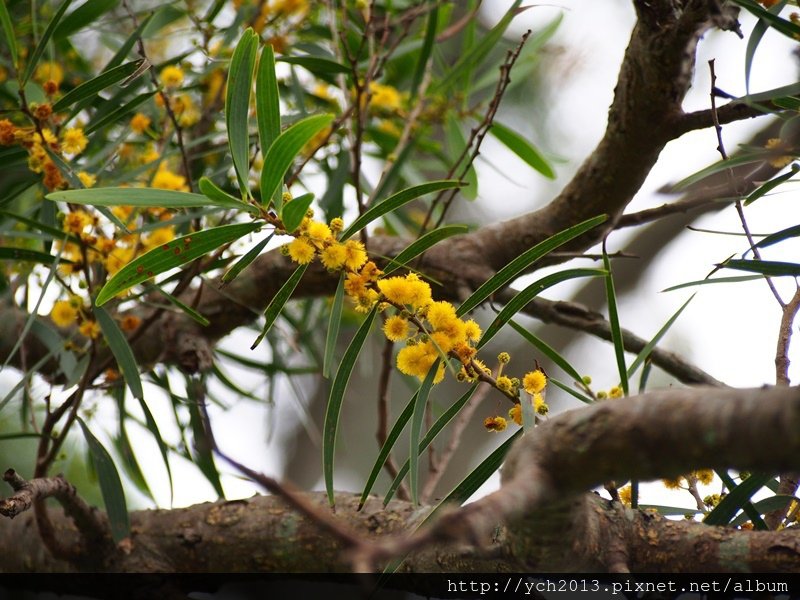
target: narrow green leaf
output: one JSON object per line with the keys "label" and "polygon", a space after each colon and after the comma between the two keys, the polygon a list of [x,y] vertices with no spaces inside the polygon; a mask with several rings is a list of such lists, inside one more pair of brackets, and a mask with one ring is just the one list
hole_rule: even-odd
{"label": "narrow green leaf", "polygon": [[97,306],[101,306],[116,295],[159,274],[193,260],[227,243],[232,242],[260,228],[261,223],[241,223],[217,227],[181,236],[136,258],[118,271],[101,289],[95,301]]}
{"label": "narrow green leaf", "polygon": [[139,398],[139,403],[145,417],[145,425],[155,440],[158,447],[167,472],[170,490],[170,504],[172,504],[174,497],[173,479],[169,459],[169,448],[162,438],[158,425],[144,398]]}
{"label": "narrow green leaf", "polygon": [[521,310],[543,291],[561,282],[580,277],[590,277],[607,276],[607,271],[600,269],[582,268],[569,269],[551,274],[537,280],[518,293],[505,305],[482,335],[477,347],[479,349],[489,341]]}
{"label": "narrow green leaf", "polygon": [[248,175],[249,171],[249,150],[250,146],[248,121],[250,105],[250,97],[258,44],[258,35],[249,27],[243,34],[234,51],[229,67],[225,109],[226,123],[232,160],[236,172],[242,199],[249,195]]}
{"label": "narrow green leaf", "polygon": [[274,231],[256,244],[232,266],[229,270],[224,273],[221,280],[223,284],[227,284],[238,276],[240,272],[252,263],[267,245],[274,235]]}
{"label": "narrow green leaf", "polygon": [[723,277],[712,279],[705,279],[693,281],[681,284],[664,289],[662,292],[674,291],[680,289],[702,285],[721,283],[728,283],[750,281],[764,278],[759,275],[750,275],[746,276]]}
{"label": "narrow green leaf", "polygon": [[289,233],[293,232],[299,227],[306,215],[307,211],[314,199],[314,193],[307,193],[293,199],[284,205],[281,215],[283,223],[287,232]]}
{"label": "narrow green leaf", "polygon": [[256,79],[256,109],[261,152],[264,157],[274,141],[281,134],[280,103],[279,89],[275,69],[275,58],[271,44],[265,44],[260,57]]}
{"label": "narrow green leaf", "polygon": [[21,82],[23,87],[33,74],[38,63],[46,49],[52,36],[55,31],[65,12],[72,2],[72,0],[64,0],[55,13],[49,23],[42,36],[28,59]]}
{"label": "narrow green leaf", "polygon": [[323,362],[323,377],[330,378],[333,366],[335,349],[342,318],[342,313],[344,294],[344,285],[345,277],[342,273],[332,302],[328,325]]}
{"label": "narrow green leaf", "polygon": [[517,331],[522,337],[546,356],[549,360],[555,364],[571,377],[575,381],[581,381],[582,377],[577,371],[566,359],[547,343],[532,332],[528,330],[511,319],[509,323],[513,329]]}
{"label": "narrow green leaf", "polygon": [[696,293],[687,299],[685,303],[674,313],[650,341],[645,346],[639,353],[628,368],[627,373],[627,379],[632,378],[638,368],[650,355],[656,346],[696,295]]}
{"label": "narrow green leaf", "polygon": [[800,264],[776,261],[752,260],[731,259],[720,265],[720,267],[757,273],[771,277],[784,276],[792,276],[796,277],[800,276]]}
{"label": "narrow green leaf", "polygon": [[[54,256],[44,252],[24,248],[8,247],[0,247],[0,260],[24,261],[45,264],[53,264]],[[56,260],[60,264],[73,264],[74,261],[61,257]]]}
{"label": "narrow green leaf", "polygon": [[510,262],[484,283],[463,302],[457,311],[458,316],[463,316],[472,310],[500,289],[509,283],[529,267],[537,260],[550,252],[585,233],[607,220],[607,215],[600,215],[569,228],[550,237],[531,248]]}
{"label": "narrow green leaf", "polygon": [[126,383],[134,397],[138,399],[143,399],[143,389],[139,374],[139,368],[132,350],[125,336],[113,318],[102,307],[94,306],[93,312],[111,351],[121,370]]}
{"label": "narrow green leaf", "polygon": [[187,394],[189,398],[187,405],[189,412],[193,440],[192,451],[190,457],[212,486],[220,498],[224,498],[224,492],[217,467],[215,462],[211,443],[200,412],[199,402],[205,402],[204,398],[193,398],[192,386],[187,384]]}
{"label": "narrow green leaf", "polygon": [[[756,105],[759,103],[768,103],[773,101],[774,99],[788,96],[792,96],[800,94],[800,82],[771,89],[754,94],[750,94],[739,99],[738,101],[751,105]],[[763,107],[765,113],[769,112],[767,108]]]}
{"label": "narrow green leaf", "polygon": [[119,4],[119,0],[87,0],[84,4],[75,9],[60,22],[53,35],[54,39],[58,39],[66,37],[88,25],[96,21],[99,17]]}
{"label": "narrow green leaf", "polygon": [[800,98],[793,96],[787,96],[789,97],[778,98],[772,101],[774,105],[788,110],[796,111],[800,111]]}
{"label": "narrow green leaf", "polygon": [[[362,508],[371,492],[375,482],[399,437],[407,424],[411,419],[414,413],[414,407],[420,390],[417,390],[406,405],[389,432],[380,450],[369,475],[360,499],[358,510]],[[384,501],[384,506],[388,503],[389,499],[385,496]],[[404,468],[408,471],[409,464],[407,460]]]}
{"label": "narrow green leaf", "polygon": [[353,222],[342,234],[340,238],[342,241],[346,240],[376,219],[399,208],[405,204],[423,195],[442,190],[461,186],[462,184],[455,180],[440,180],[425,183],[399,191],[383,201],[373,205]]}
{"label": "narrow green leaf", "polygon": [[235,205],[228,201],[213,199],[201,194],[154,188],[113,187],[109,188],[92,188],[52,192],[45,197],[52,201],[62,201],[67,203],[98,206],[109,206],[128,205],[138,207],[160,207],[173,209],[182,208],[204,207],[209,205],[222,206],[228,208],[241,207],[243,203],[236,201]]}
{"label": "narrow green leaf", "polygon": [[[418,455],[422,454],[435,439],[443,429],[460,411],[471,398],[477,389],[478,384],[473,384],[473,386],[466,392],[440,416],[427,432],[420,442],[418,449]],[[407,459],[399,470],[397,475],[392,482],[384,497],[383,501],[384,507],[389,503],[403,479],[408,472],[410,467],[410,463]],[[409,413],[406,422],[409,420],[412,413],[416,397],[416,394],[407,407]],[[362,505],[366,498],[365,494],[362,498]],[[403,415],[398,418],[398,422],[402,419]],[[381,462],[379,469],[383,466]]]}
{"label": "narrow green leaf", "polygon": [[328,499],[331,507],[335,506],[333,480],[334,462],[339,419],[346,389],[353,369],[377,314],[377,303],[366,317],[348,346],[338,367],[332,386],[327,406],[323,430],[323,471]]}
{"label": "narrow green leaf", "polygon": [[747,152],[737,156],[732,156],[727,160],[718,162],[696,172],[680,181],[672,186],[671,191],[679,192],[684,190],[693,184],[697,183],[712,175],[721,171],[729,169],[736,166],[763,162],[767,157],[767,152],[763,150],[752,152]]}
{"label": "narrow green leaf", "polygon": [[[785,509],[795,498],[790,495],[775,495],[753,503],[753,507],[758,514],[761,515],[777,510]],[[750,516],[744,512],[733,519],[730,523],[731,526],[740,526],[750,520]]]}
{"label": "narrow green leaf", "polygon": [[135,97],[127,103],[109,112],[103,116],[92,121],[85,129],[85,134],[90,134],[95,131],[100,130],[117,122],[153,97],[157,92],[153,91],[140,94]]}
{"label": "narrow green leaf", "polygon": [[206,177],[201,177],[198,183],[198,187],[201,192],[210,202],[206,202],[206,205],[211,205],[234,209],[241,211],[246,211],[255,216],[259,214],[257,208],[232,196],[220,188],[212,181]]}
{"label": "narrow green leaf", "polygon": [[[753,473],[737,486],[725,471],[716,471],[730,491],[715,508],[707,514],[702,523],[709,525],[728,525],[739,510],[743,509],[749,502],[750,498],[770,480],[774,479],[774,474],[758,473]],[[755,514],[756,519],[761,520],[758,514]]]}
{"label": "narrow green leaf", "polygon": [[618,370],[620,377],[620,384],[626,397],[629,393],[628,378],[628,373],[625,362],[624,347],[618,313],[617,302],[610,261],[605,249],[605,244],[603,250],[603,261],[607,273],[605,281],[606,293],[609,315],[609,321],[615,353]]}
{"label": "narrow green leaf", "polygon": [[[761,40],[769,27],[768,21],[760,17],[751,33],[747,43],[745,59],[745,80],[746,90],[749,95],[749,81],[753,59],[757,48]],[[786,4],[786,0],[783,0],[768,10],[773,14],[778,15]]]}
{"label": "narrow green leaf", "polygon": [[468,71],[474,69],[485,61],[500,40],[503,34],[517,13],[522,0],[516,0],[498,24],[485,34],[479,43],[474,45],[471,50],[461,55],[454,65],[447,69],[447,75],[436,84],[431,86],[434,93],[441,93],[462,77]]}
{"label": "narrow green leaf", "polygon": [[262,197],[262,203],[266,206],[275,194],[279,192],[284,176],[296,157],[310,140],[332,122],[334,115],[326,114],[308,116],[297,122],[280,134],[274,141],[264,156],[264,163],[261,174],[260,186]]}
{"label": "narrow green leaf", "polygon": [[350,73],[350,68],[336,61],[326,58],[314,56],[284,56],[277,59],[277,61],[300,66],[314,74],[321,75],[331,74]]}
{"label": "narrow green leaf", "polygon": [[594,403],[594,400],[590,397],[578,391],[571,386],[553,377],[549,377],[548,382],[553,384],[574,397],[583,403],[590,404]]}
{"label": "narrow green leaf", "polygon": [[5,1],[0,2],[0,24],[4,32],[5,36],[15,68],[17,68],[19,64],[18,59],[18,50],[15,32]]}
{"label": "narrow green leaf", "polygon": [[465,225],[446,225],[429,231],[410,244],[394,257],[389,259],[389,264],[384,270],[384,274],[387,275],[399,268],[403,267],[412,260],[439,242],[454,235],[466,233],[469,228]]}
{"label": "narrow green leaf", "polygon": [[551,166],[537,148],[529,142],[517,132],[506,126],[495,121],[489,131],[502,143],[535,170],[544,176],[550,179],[555,179],[556,175]]}
{"label": "narrow green leaf", "polygon": [[287,301],[289,300],[295,288],[301,279],[309,264],[305,264],[298,267],[282,286],[274,296],[265,310],[265,322],[262,331],[251,346],[251,350],[258,346],[264,338],[279,315]]}
{"label": "narrow green leaf", "polygon": [[419,460],[418,448],[420,444],[421,431],[430,390],[433,384],[433,381],[437,373],[441,358],[439,358],[431,366],[418,391],[414,404],[410,435],[409,468],[409,479],[410,493],[412,502],[416,507],[419,503]]}
{"label": "narrow green leaf", "polygon": [[101,443],[93,434],[81,417],[76,417],[86,440],[89,450],[96,469],[110,527],[113,540],[118,543],[129,535],[130,527],[126,502],[124,492],[118,472],[110,455]]}
{"label": "narrow green leaf", "polygon": [[773,178],[760,186],[748,195],[744,202],[745,206],[749,205],[783,183],[791,179],[800,169],[800,165],[797,163],[793,163],[790,167],[790,171]]}
{"label": "narrow green leaf", "polygon": [[776,232],[767,236],[754,245],[757,248],[762,248],[770,246],[787,239],[789,239],[800,236],[800,225],[796,225]]}
{"label": "narrow green leaf", "polygon": [[467,149],[467,140],[462,130],[461,119],[452,111],[447,114],[445,125],[445,132],[449,157],[450,160],[455,163],[458,158],[462,157],[458,163],[453,165],[453,171],[459,174],[463,172],[463,179],[466,184],[461,191],[464,196],[470,200],[476,200],[478,193],[478,179],[476,171],[473,164],[467,164],[470,159]]}
{"label": "narrow green leaf", "polygon": [[189,317],[203,327],[209,326],[210,322],[207,318],[189,306],[173,295],[167,292],[159,285],[154,284],[150,286],[167,299],[172,304]]}
{"label": "narrow green leaf", "polygon": [[434,5],[430,9],[428,16],[425,35],[415,69],[411,84],[411,98],[412,102],[417,97],[418,90],[428,66],[435,40],[438,25],[439,7]]}
{"label": "narrow green leaf", "polygon": [[733,2],[741,6],[756,16],[769,23],[771,27],[785,35],[795,42],[800,35],[800,27],[788,20],[783,19],[764,8],[753,0],[733,0]]}

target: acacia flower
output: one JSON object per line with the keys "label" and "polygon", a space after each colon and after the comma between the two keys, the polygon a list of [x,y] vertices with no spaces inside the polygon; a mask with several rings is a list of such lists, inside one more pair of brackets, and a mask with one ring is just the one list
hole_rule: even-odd
{"label": "acacia flower", "polygon": [[498,416],[488,417],[484,420],[484,427],[489,431],[496,432],[500,432],[504,431],[507,427],[507,421],[504,417]]}
{"label": "acacia flower", "polygon": [[329,245],[322,249],[320,253],[320,260],[325,267],[330,270],[336,270],[341,268],[347,259],[347,251],[344,245],[337,242]]}
{"label": "acacia flower", "polygon": [[314,247],[305,238],[296,238],[285,246],[289,256],[294,261],[300,264],[308,264],[313,260],[315,253]]}
{"label": "acacia flower", "polygon": [[391,341],[395,342],[403,340],[408,337],[408,320],[398,315],[394,315],[386,320],[383,329],[385,336]]}
{"label": "acacia flower", "polygon": [[179,67],[174,65],[170,65],[161,70],[160,77],[161,81],[164,86],[168,88],[177,88],[184,82],[184,71]]}
{"label": "acacia flower", "polygon": [[526,373],[523,379],[523,387],[527,393],[533,395],[541,392],[545,388],[547,380],[545,375],[541,370],[537,369],[536,370]]}
{"label": "acacia flower", "polygon": [[75,127],[66,129],[62,134],[61,145],[62,149],[67,153],[72,154],[79,154],[86,148],[88,141],[84,134],[83,129]]}
{"label": "acacia flower", "polygon": [[136,133],[141,134],[150,126],[151,120],[148,116],[142,113],[136,113],[132,118],[130,122],[131,129]]}
{"label": "acacia flower", "polygon": [[58,327],[65,328],[75,323],[78,315],[78,310],[70,301],[64,300],[60,300],[55,303],[51,311],[50,316],[52,320]]}
{"label": "acacia flower", "polygon": [[94,339],[98,339],[101,335],[101,330],[99,324],[94,320],[85,320],[79,325],[79,330],[80,334],[87,338]]}

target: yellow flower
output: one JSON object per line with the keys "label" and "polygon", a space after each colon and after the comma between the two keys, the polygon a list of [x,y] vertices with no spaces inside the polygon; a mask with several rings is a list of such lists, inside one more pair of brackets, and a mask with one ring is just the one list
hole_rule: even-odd
{"label": "yellow flower", "polygon": [[93,320],[84,320],[79,327],[79,331],[83,336],[91,339],[95,339],[99,338],[101,334],[101,330],[97,322]]}
{"label": "yellow flower", "polygon": [[546,415],[549,411],[549,407],[544,400],[544,398],[541,393],[535,393],[533,396],[533,404],[534,410],[537,414],[542,415]]}
{"label": "yellow flower", "polygon": [[541,392],[545,388],[547,380],[545,375],[541,370],[537,369],[537,370],[529,372],[523,377],[523,387],[527,393],[533,395]]}
{"label": "yellow flower", "polygon": [[358,270],[363,264],[367,262],[367,254],[364,246],[361,242],[354,240],[348,240],[345,244],[345,248],[347,255],[345,262],[347,268],[354,271]]}
{"label": "yellow flower", "polygon": [[394,87],[389,85],[385,85],[375,82],[370,82],[369,89],[371,96],[371,102],[374,107],[389,111],[396,111],[400,109],[402,105],[402,94]]}
{"label": "yellow flower", "polygon": [[347,252],[345,247],[343,244],[333,243],[324,248],[320,253],[320,260],[327,269],[334,270],[341,268],[347,259]]}
{"label": "yellow flower", "polygon": [[500,391],[505,392],[510,392],[513,386],[510,378],[506,376],[501,376],[496,379],[496,386]]}
{"label": "yellow flower", "polygon": [[623,397],[624,394],[622,388],[618,386],[614,386],[609,390],[608,395],[609,398],[619,398]]}
{"label": "yellow flower", "polygon": [[84,232],[85,228],[93,224],[94,220],[89,214],[82,210],[76,210],[66,215],[63,223],[64,230],[77,234]]}
{"label": "yellow flower", "polygon": [[177,88],[184,82],[184,73],[182,69],[174,65],[170,65],[161,70],[160,77],[161,81],[164,86],[168,88]]}
{"label": "yellow flower", "polygon": [[482,334],[481,328],[475,320],[471,319],[465,322],[465,334],[467,339],[473,342],[478,342]]}
{"label": "yellow flower", "polygon": [[93,175],[85,171],[80,171],[76,174],[84,187],[89,188],[93,187],[96,183],[96,176]]}
{"label": "yellow flower", "polygon": [[297,238],[285,246],[287,249],[289,255],[292,260],[300,264],[305,264],[309,263],[313,260],[315,253],[314,247],[304,238]]}
{"label": "yellow flower", "polygon": [[385,336],[391,341],[395,342],[403,340],[408,337],[408,320],[398,315],[394,315],[386,320],[383,329]]}
{"label": "yellow flower", "polygon": [[308,225],[305,233],[312,242],[319,243],[329,241],[333,238],[332,233],[328,225],[324,223],[316,221],[311,221]]}
{"label": "yellow flower", "polygon": [[148,116],[142,113],[136,113],[132,118],[130,122],[131,129],[136,133],[141,134],[150,126],[151,120]]}
{"label": "yellow flower", "polygon": [[683,489],[682,482],[682,475],[674,479],[663,479],[662,482],[664,486],[668,489]]}
{"label": "yellow flower", "polygon": [[118,246],[106,256],[105,265],[106,271],[111,275],[113,275],[129,262],[134,257],[134,249]]}
{"label": "yellow flower", "polygon": [[418,344],[407,346],[400,350],[397,357],[397,367],[402,373],[415,376],[422,380],[425,377],[438,356],[438,353],[430,341]]}
{"label": "yellow flower", "polygon": [[39,63],[34,74],[34,80],[40,83],[44,83],[47,81],[52,81],[58,84],[62,83],[64,76],[64,72],[60,64],[50,61]]}
{"label": "yellow flower", "polygon": [[522,415],[521,406],[518,402],[509,410],[508,415],[517,425],[522,426]]}
{"label": "yellow flower", "polygon": [[705,485],[709,485],[713,482],[714,476],[714,472],[708,468],[703,470],[698,470],[693,473],[699,482]]}
{"label": "yellow flower", "polygon": [[52,321],[59,327],[65,328],[71,325],[76,321],[78,314],[77,310],[70,301],[62,300],[55,303],[50,314]]}
{"label": "yellow flower", "polygon": [[484,420],[484,426],[488,431],[495,432],[500,432],[504,431],[507,427],[507,421],[504,417],[496,416],[494,417],[489,417]]}
{"label": "yellow flower", "polygon": [[88,141],[85,136],[82,128],[68,128],[62,133],[61,147],[66,153],[73,154],[78,154],[86,148]]}
{"label": "yellow flower", "polygon": [[152,181],[151,187],[155,188],[178,191],[188,191],[188,188],[185,177],[169,170],[164,163],[162,163]]}
{"label": "yellow flower", "polygon": [[623,504],[630,506],[632,499],[632,489],[630,485],[626,485],[626,486],[618,490],[619,497]]}
{"label": "yellow flower", "polygon": [[141,323],[141,319],[134,315],[127,315],[121,320],[120,324],[120,328],[125,332],[129,333],[135,330],[139,327]]}

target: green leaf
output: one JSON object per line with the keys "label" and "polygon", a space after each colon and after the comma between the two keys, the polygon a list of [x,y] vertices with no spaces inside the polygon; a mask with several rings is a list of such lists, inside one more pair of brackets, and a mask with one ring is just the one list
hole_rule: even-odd
{"label": "green leaf", "polygon": [[87,0],[84,4],[75,9],[60,22],[53,35],[54,39],[60,39],[68,36],[97,20],[99,17],[113,8],[119,3],[119,0]]}
{"label": "green leaf", "polygon": [[626,397],[629,393],[628,378],[628,373],[625,362],[624,349],[617,305],[617,301],[609,257],[605,250],[605,244],[603,250],[603,260],[605,268],[607,272],[605,283],[607,301],[609,313],[609,321],[615,353],[618,370],[620,377],[620,384]]}
{"label": "green leaf", "polygon": [[338,285],[332,302],[328,325],[323,362],[323,377],[330,378],[333,366],[335,349],[342,318],[342,313],[344,294],[344,287],[345,275],[341,274]]}
{"label": "green leaf", "polygon": [[800,27],[796,25],[792,22],[781,18],[775,14],[765,9],[753,0],[733,0],[733,2],[741,6],[756,16],[765,21],[773,28],[782,33],[794,41],[800,36]]}
{"label": "green leaf", "polygon": [[201,177],[198,183],[198,187],[201,192],[210,202],[206,202],[205,205],[210,205],[223,207],[248,212],[254,216],[258,216],[258,208],[240,200],[229,194],[220,188],[212,181],[206,177]]}
{"label": "green leaf", "polygon": [[754,152],[747,152],[737,156],[731,156],[728,160],[720,161],[696,172],[680,181],[672,186],[671,191],[680,192],[684,190],[693,184],[697,183],[718,172],[729,169],[736,166],[763,162],[767,156],[767,152],[763,150],[759,150]]}
{"label": "green leaf", "polygon": [[478,193],[478,179],[476,171],[473,164],[469,163],[470,159],[467,144],[467,140],[464,135],[461,128],[461,120],[452,112],[448,112],[445,126],[445,132],[449,159],[454,162],[461,157],[458,163],[454,164],[452,168],[454,172],[459,173],[463,172],[463,179],[466,184],[461,191],[464,196],[470,200],[476,200]]}
{"label": "green leaf", "polygon": [[373,205],[353,222],[342,234],[340,238],[342,241],[346,240],[376,219],[399,208],[405,204],[423,195],[442,190],[461,186],[462,184],[455,180],[440,180],[425,183],[399,191],[383,201]]}
{"label": "green leaf", "polygon": [[784,240],[800,236],[800,225],[796,225],[779,231],[769,235],[764,238],[757,243],[753,246],[757,248],[762,248],[770,246]]}
{"label": "green leaf", "polygon": [[194,208],[206,206],[220,206],[226,208],[237,208],[241,210],[243,203],[236,200],[235,204],[225,199],[219,198],[212,199],[202,194],[193,194],[189,192],[178,192],[174,190],[164,190],[157,188],[136,188],[120,187],[118,188],[89,188],[81,190],[64,190],[47,194],[46,198],[55,202],[68,202],[72,204],[88,204],[94,206],[114,206],[125,205],[141,207],[157,207],[174,209],[181,208]]}
{"label": "green leaf", "polygon": [[447,69],[447,75],[436,84],[431,86],[431,92],[438,94],[443,93],[466,73],[483,63],[490,54],[492,49],[498,44],[508,26],[516,15],[522,0],[516,0],[497,25],[485,34],[479,43],[474,45],[471,50],[461,55],[454,65]]}
{"label": "green leaf", "polygon": [[167,472],[170,490],[170,504],[173,504],[174,494],[172,474],[168,456],[169,454],[169,448],[161,436],[157,423],[144,398],[139,398],[139,403],[145,417],[145,423],[146,427],[150,432],[157,444]]}
{"label": "green leaf", "polygon": [[543,291],[561,282],[580,277],[595,277],[607,275],[607,271],[599,269],[583,268],[575,268],[553,273],[537,280],[515,295],[504,307],[485,331],[476,347],[480,349],[499,332],[506,323]]}
{"label": "green leaf", "polygon": [[152,288],[163,296],[172,304],[189,317],[203,327],[209,326],[210,322],[207,318],[189,306],[173,295],[167,292],[160,285],[153,284]]}
{"label": "green leaf", "polygon": [[561,381],[553,377],[549,377],[548,382],[553,384],[574,397],[583,403],[590,404],[594,403],[594,400],[588,396],[583,394],[572,387]]}
{"label": "green leaf", "polygon": [[227,284],[238,276],[240,272],[252,263],[266,246],[274,235],[274,231],[256,244],[232,266],[229,270],[224,273],[221,280],[223,284]]}
{"label": "green leaf", "polygon": [[327,406],[323,430],[323,470],[327,495],[331,507],[335,506],[333,479],[334,463],[338,425],[345,392],[354,367],[369,332],[376,317],[378,304],[376,304],[368,314],[351,341],[337,369],[332,386]]}
{"label": "green leaf", "polygon": [[[730,491],[715,508],[707,514],[702,523],[709,525],[728,525],[739,510],[743,509],[749,502],[750,498],[768,482],[774,478],[774,474],[758,473],[753,473],[737,486],[724,471],[716,471]],[[760,517],[756,513],[755,518],[760,521]]]}
{"label": "green leaf", "polygon": [[429,231],[410,244],[394,257],[389,259],[389,264],[384,270],[384,274],[387,275],[399,268],[403,267],[412,260],[439,242],[454,235],[466,233],[469,228],[465,225],[446,225]]}
{"label": "green leaf", "polygon": [[[406,405],[389,432],[380,450],[369,475],[360,499],[358,510],[361,510],[373,488],[375,482],[379,474],[390,454],[394,446],[406,425],[411,419],[414,413],[414,407],[420,390],[417,390]],[[406,473],[408,470],[409,464],[407,461],[405,465]],[[384,507],[389,500],[387,496],[384,500]]]}
{"label": "green leaf", "polygon": [[748,195],[744,202],[745,206],[749,205],[756,200],[769,192],[783,183],[791,179],[800,169],[800,165],[797,163],[793,163],[790,167],[790,171],[788,172],[773,178],[760,186]]}
{"label": "green leaf", "polygon": [[[769,26],[768,21],[760,17],[751,33],[747,43],[745,61],[745,80],[746,90],[749,95],[749,82],[752,64],[755,52],[763,36],[766,32]],[[768,10],[773,14],[778,15],[786,4],[786,0],[783,0]]]}
{"label": "green leaf", "polygon": [[179,237],[138,257],[120,269],[104,286],[100,291],[95,302],[97,306],[101,306],[116,295],[159,274],[193,260],[227,243],[232,242],[260,228],[261,223],[241,223],[212,228]]}
{"label": "green leaf", "polygon": [[93,312],[114,357],[132,394],[135,398],[140,399],[144,397],[142,385],[139,374],[139,368],[132,350],[127,339],[113,318],[102,307],[94,306]]}
{"label": "green leaf", "polygon": [[419,446],[422,427],[429,394],[441,360],[439,357],[430,368],[419,389],[414,402],[410,436],[409,471],[409,477],[410,493],[412,502],[415,506],[419,506],[419,455],[417,451]]}
{"label": "green leaf", "polygon": [[288,233],[292,233],[299,227],[306,215],[307,211],[314,199],[314,193],[307,193],[293,199],[284,205],[281,216],[285,228]]}
{"label": "green leaf", "polygon": [[720,267],[738,270],[753,272],[772,277],[783,276],[792,276],[796,277],[800,276],[800,264],[776,261],[752,260],[731,259],[720,265]]}
{"label": "green leaf", "polygon": [[628,367],[627,374],[628,379],[632,378],[639,366],[645,362],[656,346],[678,318],[683,311],[693,299],[696,294],[692,294],[686,301],[670,318],[638,354],[630,366]]}
{"label": "green leaf", "polygon": [[298,267],[282,286],[274,296],[265,310],[265,322],[262,331],[251,346],[251,350],[258,346],[264,338],[277,318],[286,303],[290,298],[295,288],[301,279],[309,264],[305,264]]}
{"label": "green leaf", "polygon": [[[0,260],[24,261],[45,264],[52,264],[55,257],[47,253],[39,251],[24,248],[8,247],[0,247]],[[60,257],[56,260],[60,264],[73,264],[73,261],[65,258]]]}
{"label": "green leaf", "polygon": [[540,152],[529,142],[517,132],[506,126],[495,121],[489,131],[502,143],[535,170],[544,176],[550,179],[555,179],[556,175],[551,166]]}
{"label": "green leaf", "polygon": [[82,83],[68,92],[55,103],[52,105],[53,112],[61,112],[73,104],[96,96],[98,92],[125,79],[134,73],[144,63],[143,59],[139,59],[116,67],[104,72],[92,79]]}
{"label": "green leaf", "polygon": [[126,502],[124,492],[118,472],[110,455],[100,442],[92,433],[81,417],[76,417],[86,440],[90,453],[96,469],[110,527],[113,540],[117,543],[129,536],[130,527]]}
{"label": "green leaf", "polygon": [[582,377],[577,371],[566,359],[547,343],[532,332],[526,329],[511,319],[509,322],[512,328],[517,331],[520,335],[566,373],[576,381],[581,381]]}
{"label": "green leaf", "polygon": [[66,10],[72,2],[72,0],[64,0],[55,13],[49,23],[45,31],[28,59],[21,83],[22,88],[33,74],[38,63],[46,49],[52,36],[63,16]]}
{"label": "green leaf", "polygon": [[187,386],[188,406],[193,439],[194,439],[191,458],[215,490],[219,497],[224,498],[224,491],[214,459],[211,441],[205,428],[199,406],[199,402],[205,402],[205,398],[195,398],[192,387],[196,382],[188,381]]}
{"label": "green leaf", "polygon": [[[419,443],[418,450],[418,456],[423,453],[447,424],[455,417],[470,399],[477,389],[478,384],[473,384],[473,386],[466,392],[437,419]],[[388,504],[405,476],[408,472],[410,467],[410,463],[407,459],[398,472],[386,493],[383,500],[384,507]],[[409,404],[409,414],[406,421],[410,418],[415,400],[416,395]],[[362,504],[366,499],[366,494],[362,498]],[[402,414],[398,421],[402,418]]]}
{"label": "green leaf", "polygon": [[748,276],[743,276],[723,277],[712,279],[705,279],[688,282],[667,288],[661,291],[666,292],[673,291],[684,288],[710,284],[723,283],[728,283],[750,281],[764,278],[759,275],[750,275]]}
{"label": "green leaf", "polygon": [[256,108],[259,136],[262,155],[266,155],[273,142],[281,134],[280,103],[279,90],[275,70],[275,58],[271,44],[265,44],[260,57],[256,79]]}
{"label": "green leaf", "polygon": [[315,74],[319,74],[323,75],[330,74],[350,73],[350,68],[336,61],[326,58],[314,56],[283,56],[276,61],[300,66]]}
{"label": "green leaf", "polygon": [[326,114],[309,116],[297,122],[280,134],[274,141],[264,156],[264,163],[261,174],[260,186],[263,204],[267,205],[274,195],[279,192],[284,177],[295,158],[309,141],[332,122],[334,115]]}
{"label": "green leaf", "polygon": [[439,7],[435,5],[432,5],[428,14],[428,18],[426,26],[426,30],[424,39],[417,62],[411,84],[411,101],[415,99],[427,68],[435,41],[438,23]]}
{"label": "green leaf", "polygon": [[146,92],[136,96],[129,102],[115,109],[101,117],[94,120],[85,128],[85,133],[89,134],[95,131],[100,130],[119,121],[124,117],[135,110],[141,105],[146,102],[158,92]]}
{"label": "green leaf", "polygon": [[[757,502],[753,503],[753,507],[758,514],[761,515],[777,510],[783,510],[795,499],[792,495],[776,495],[761,500]],[[750,516],[746,513],[742,512],[729,523],[733,527],[740,526],[750,520]]]}
{"label": "green leaf", "polygon": [[18,51],[16,37],[14,29],[5,1],[0,2],[0,24],[4,32],[5,36],[10,52],[14,66],[18,67]]}
{"label": "green leaf", "polygon": [[457,311],[458,316],[463,316],[472,310],[500,289],[509,283],[529,267],[537,260],[559,247],[587,232],[607,220],[607,215],[600,215],[569,228],[550,237],[531,248],[510,262],[484,283],[463,302]]}
{"label": "green leaf", "polygon": [[249,195],[248,175],[249,171],[249,131],[248,122],[252,82],[259,38],[252,29],[248,28],[243,34],[234,51],[229,67],[225,109],[226,123],[232,160],[236,172],[240,190],[243,198]]}

